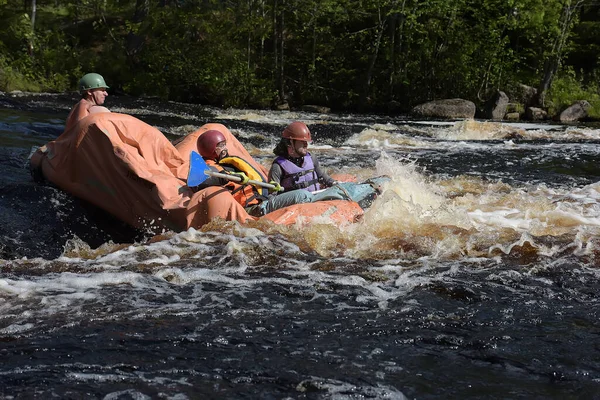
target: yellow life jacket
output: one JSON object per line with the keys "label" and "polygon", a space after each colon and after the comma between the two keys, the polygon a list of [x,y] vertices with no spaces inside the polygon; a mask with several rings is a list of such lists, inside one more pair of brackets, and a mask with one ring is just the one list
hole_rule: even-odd
{"label": "yellow life jacket", "polygon": [[[259,203],[266,199],[268,196],[268,189],[254,186],[250,184],[242,185],[236,182],[229,182],[226,186],[230,188],[232,194],[236,201],[244,207]],[[249,163],[245,160],[236,156],[227,156],[220,160],[217,165],[224,171],[234,169],[238,172],[243,172],[249,179],[262,182],[266,182],[266,177]]]}

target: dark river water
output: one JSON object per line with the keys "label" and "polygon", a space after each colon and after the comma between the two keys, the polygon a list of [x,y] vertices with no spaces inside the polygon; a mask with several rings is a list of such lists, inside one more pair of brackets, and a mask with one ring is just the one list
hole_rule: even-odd
{"label": "dark river water", "polygon": [[115,112],[128,113],[160,129],[173,142],[211,121],[225,124],[263,165],[269,165],[282,128],[294,119],[307,122],[313,134],[312,150],[327,171],[346,173],[362,178],[389,174],[393,180],[358,223],[340,226],[324,221],[287,227],[261,221],[246,225],[220,221],[183,232],[167,232],[158,236],[134,229],[56,188],[34,184],[26,167],[30,150],[58,137],[75,95],[0,94],[0,398],[5,399],[472,399],[600,399],[600,130],[599,126],[415,120],[403,116],[320,114],[213,108],[111,96],[106,103]]}

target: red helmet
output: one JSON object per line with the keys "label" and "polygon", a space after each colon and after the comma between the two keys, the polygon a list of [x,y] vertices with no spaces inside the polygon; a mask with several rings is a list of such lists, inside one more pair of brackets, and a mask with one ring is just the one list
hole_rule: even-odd
{"label": "red helmet", "polygon": [[202,157],[210,159],[218,159],[219,155],[216,153],[216,148],[217,144],[221,142],[226,141],[226,139],[222,132],[215,130],[207,130],[198,137],[197,142],[197,147],[199,152]]}
{"label": "red helmet", "polygon": [[302,122],[293,122],[285,128],[281,137],[289,139],[304,141],[311,141],[311,134],[306,124]]}

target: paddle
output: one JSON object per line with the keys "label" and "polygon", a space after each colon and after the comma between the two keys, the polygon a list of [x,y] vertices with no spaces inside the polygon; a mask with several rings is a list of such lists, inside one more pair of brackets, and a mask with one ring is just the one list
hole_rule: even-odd
{"label": "paddle", "polygon": [[[190,167],[187,182],[188,186],[191,187],[197,186],[204,182],[209,176],[213,177],[217,177],[236,182],[241,182],[242,178],[233,174],[221,173],[213,171],[209,167],[198,153],[192,150],[190,157]],[[274,191],[283,191],[282,187],[260,181],[252,180],[248,180],[247,184],[250,184],[270,189]]]}

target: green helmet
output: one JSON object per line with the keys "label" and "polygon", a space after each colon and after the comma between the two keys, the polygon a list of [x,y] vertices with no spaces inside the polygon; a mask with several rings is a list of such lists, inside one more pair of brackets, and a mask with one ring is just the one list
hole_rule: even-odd
{"label": "green helmet", "polygon": [[100,75],[96,73],[88,73],[81,78],[79,82],[79,88],[80,92],[82,92],[91,89],[100,88],[104,88],[108,89],[109,87],[105,82],[104,78]]}

